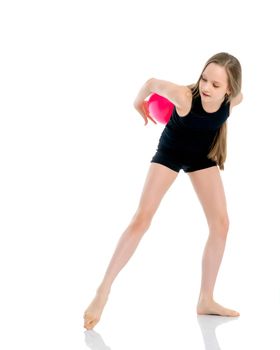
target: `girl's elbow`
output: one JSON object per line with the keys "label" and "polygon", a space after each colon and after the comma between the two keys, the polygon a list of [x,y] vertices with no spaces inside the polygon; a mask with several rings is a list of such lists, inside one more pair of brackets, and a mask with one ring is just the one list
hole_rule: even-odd
{"label": "girl's elbow", "polygon": [[149,78],[145,83],[146,87],[150,90],[152,90],[155,82],[155,78]]}

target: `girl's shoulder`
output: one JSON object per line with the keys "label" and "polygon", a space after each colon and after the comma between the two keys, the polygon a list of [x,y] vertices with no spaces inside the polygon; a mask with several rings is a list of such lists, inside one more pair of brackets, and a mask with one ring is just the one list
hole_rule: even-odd
{"label": "girl's shoulder", "polygon": [[230,104],[230,111],[231,111],[233,107],[241,103],[243,99],[243,94],[240,92],[238,95],[231,99]]}
{"label": "girl's shoulder", "polygon": [[192,106],[193,96],[192,91],[190,86],[185,86],[182,92],[183,92],[182,97],[182,104],[181,102],[180,106],[176,106],[176,110],[177,114],[181,117],[188,115],[191,110]]}

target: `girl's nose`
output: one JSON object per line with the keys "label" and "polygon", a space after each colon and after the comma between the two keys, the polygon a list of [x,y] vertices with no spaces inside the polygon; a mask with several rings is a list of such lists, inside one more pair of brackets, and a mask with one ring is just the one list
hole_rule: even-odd
{"label": "girl's nose", "polygon": [[210,86],[209,82],[205,82],[204,86],[204,90],[207,91],[209,91],[210,87]]}

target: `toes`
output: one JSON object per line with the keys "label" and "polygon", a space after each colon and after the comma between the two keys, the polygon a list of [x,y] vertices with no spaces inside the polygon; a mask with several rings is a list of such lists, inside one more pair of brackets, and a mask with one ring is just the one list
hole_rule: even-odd
{"label": "toes", "polygon": [[85,315],[84,318],[84,329],[85,327],[88,331],[89,330],[95,327],[95,325],[99,322],[99,318],[90,316],[89,315]]}
{"label": "toes", "polygon": [[236,311],[233,311],[233,316],[238,317],[236,316],[240,316],[240,313]]}
{"label": "toes", "polygon": [[86,328],[88,330],[92,329],[95,325],[94,322],[95,321],[90,320],[92,321],[86,321],[84,324],[84,328]]}
{"label": "toes", "polygon": [[240,314],[236,311],[228,309],[227,309],[225,313],[224,312],[224,316],[235,317],[239,316]]}

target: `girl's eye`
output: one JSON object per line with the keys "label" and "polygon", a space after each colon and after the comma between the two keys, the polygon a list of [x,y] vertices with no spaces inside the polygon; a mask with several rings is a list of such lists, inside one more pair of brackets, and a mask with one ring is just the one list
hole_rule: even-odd
{"label": "girl's eye", "polygon": [[201,77],[201,80],[205,82],[206,81],[208,81],[203,77]]}
{"label": "girl's eye", "polygon": [[219,88],[219,86],[214,84],[214,86],[213,84],[214,88]]}

